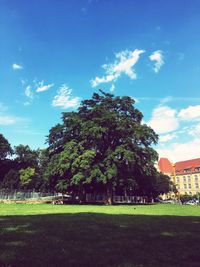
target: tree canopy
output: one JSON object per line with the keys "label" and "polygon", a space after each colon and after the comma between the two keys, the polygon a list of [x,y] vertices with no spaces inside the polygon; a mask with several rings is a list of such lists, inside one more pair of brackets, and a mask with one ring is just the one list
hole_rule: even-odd
{"label": "tree canopy", "polygon": [[50,178],[56,183],[64,179],[66,187],[83,192],[89,189],[106,191],[110,200],[114,190],[124,188],[133,190],[138,193],[142,191],[142,179],[146,179],[156,173],[154,164],[157,159],[157,153],[150,145],[156,144],[158,139],[157,135],[152,129],[142,122],[143,114],[133,106],[135,102],[132,98],[127,96],[121,97],[115,97],[111,94],[106,93],[100,90],[100,93],[94,93],[91,100],[83,100],[77,112],[66,112],[62,114],[62,124],[57,125],[51,129],[48,138],[49,145],[50,161],[47,172]]}

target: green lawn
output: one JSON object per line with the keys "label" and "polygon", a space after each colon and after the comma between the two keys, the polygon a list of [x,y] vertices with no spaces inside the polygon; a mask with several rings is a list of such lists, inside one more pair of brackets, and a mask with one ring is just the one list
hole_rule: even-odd
{"label": "green lawn", "polygon": [[101,267],[107,266],[120,267],[180,267],[185,266],[192,267],[200,267],[200,206],[166,205],[128,206],[92,206],[64,205],[60,206],[54,205],[8,204],[0,204],[0,266],[10,267],[15,266],[37,266]]}

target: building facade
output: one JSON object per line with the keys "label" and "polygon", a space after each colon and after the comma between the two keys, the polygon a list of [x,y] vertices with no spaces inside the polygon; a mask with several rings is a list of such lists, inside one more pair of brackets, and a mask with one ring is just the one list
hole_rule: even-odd
{"label": "building facade", "polygon": [[159,162],[158,163],[158,167],[159,171],[171,177],[171,179],[174,183],[179,194],[182,195],[186,194],[193,195],[200,193],[200,158],[183,161],[177,162],[173,164],[166,158],[160,158]]}

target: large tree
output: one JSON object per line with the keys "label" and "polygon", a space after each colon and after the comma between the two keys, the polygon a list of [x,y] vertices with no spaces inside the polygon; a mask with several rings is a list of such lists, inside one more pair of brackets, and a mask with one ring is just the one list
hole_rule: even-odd
{"label": "large tree", "polygon": [[134,107],[134,100],[130,97],[126,96],[122,97],[115,97],[111,94],[106,93],[100,90],[100,94],[94,93],[91,100],[83,100],[77,112],[65,112],[62,116],[62,124],[57,125],[51,129],[48,138],[49,145],[50,161],[47,173],[54,183],[63,183],[67,187],[82,193],[86,190],[102,190],[107,193],[108,198],[108,202],[112,202],[112,197],[113,191],[121,188],[138,192],[142,192],[142,185],[141,180],[151,176],[155,173],[154,163],[157,159],[157,152],[150,146],[157,143],[158,136],[152,129],[142,122],[143,115],[139,110]]}

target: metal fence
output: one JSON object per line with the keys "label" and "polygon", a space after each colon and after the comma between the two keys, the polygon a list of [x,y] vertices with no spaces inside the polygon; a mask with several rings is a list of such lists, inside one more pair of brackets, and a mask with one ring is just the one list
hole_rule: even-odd
{"label": "metal fence", "polygon": [[[143,204],[151,202],[146,196],[120,196],[114,195],[113,198],[113,203],[129,203],[136,204],[140,203]],[[107,196],[103,194],[86,194],[86,202],[94,202],[105,203],[107,199]]]}
{"label": "metal fence", "polygon": [[9,190],[1,189],[0,192],[0,200],[20,200],[33,199],[35,200],[40,199],[44,197],[52,197],[59,196],[59,193],[45,192],[27,191]]}

